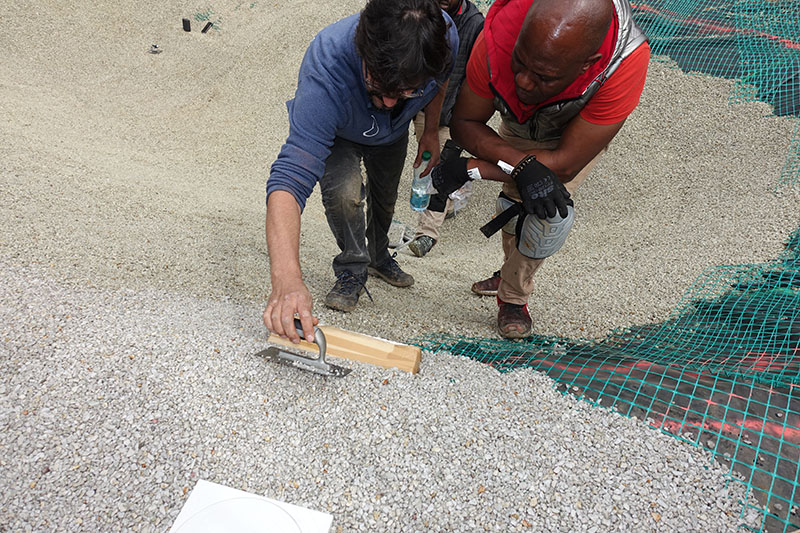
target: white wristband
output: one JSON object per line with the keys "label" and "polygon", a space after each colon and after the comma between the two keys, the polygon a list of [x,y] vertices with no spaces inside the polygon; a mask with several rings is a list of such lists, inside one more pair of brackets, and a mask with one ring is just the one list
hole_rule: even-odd
{"label": "white wristband", "polygon": [[482,178],[481,174],[478,168],[477,167],[472,169],[467,169],[467,174],[470,180],[481,180]]}
{"label": "white wristband", "polygon": [[497,164],[505,173],[510,175],[514,169],[514,166],[513,166],[502,160],[498,160]]}

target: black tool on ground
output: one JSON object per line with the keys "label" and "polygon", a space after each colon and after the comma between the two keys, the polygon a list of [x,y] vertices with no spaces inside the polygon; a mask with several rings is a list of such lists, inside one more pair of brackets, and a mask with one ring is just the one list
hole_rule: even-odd
{"label": "black tool on ground", "polygon": [[[324,333],[318,328],[314,326],[315,342],[319,349],[319,356],[315,358],[291,352],[286,351],[277,347],[270,347],[255,355],[262,356],[271,361],[295,367],[304,370],[327,376],[342,377],[350,373],[352,369],[342,367],[329,363],[325,360],[326,342]],[[298,334],[303,338],[303,332],[301,323],[299,319],[294,319],[296,329]]]}
{"label": "black tool on ground", "polygon": [[201,31],[201,33],[206,33],[213,25],[214,24],[210,21],[206,23],[206,24]]}
{"label": "black tool on ground", "polygon": [[191,24],[189,19],[187,18],[183,18],[182,21],[183,30],[186,32],[190,32],[191,30]]}

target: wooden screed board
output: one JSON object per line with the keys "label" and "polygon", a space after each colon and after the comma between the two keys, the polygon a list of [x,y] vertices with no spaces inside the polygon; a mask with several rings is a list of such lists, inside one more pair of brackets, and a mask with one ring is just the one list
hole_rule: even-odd
{"label": "wooden screed board", "polygon": [[[372,364],[386,368],[396,367],[401,370],[413,373],[418,373],[421,359],[421,349],[416,346],[401,344],[386,340],[329,326],[318,326],[325,336],[327,345],[326,354],[347,359]],[[270,335],[268,341],[288,348],[305,350],[317,354],[319,350],[316,344],[301,340],[300,344],[294,344],[287,339],[274,335]]]}

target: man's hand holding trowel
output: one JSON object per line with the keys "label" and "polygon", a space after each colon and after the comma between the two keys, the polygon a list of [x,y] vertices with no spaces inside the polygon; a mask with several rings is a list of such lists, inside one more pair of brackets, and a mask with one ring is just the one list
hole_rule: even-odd
{"label": "man's hand holding trowel", "polygon": [[263,321],[268,330],[277,335],[289,338],[295,345],[301,341],[295,326],[294,320],[297,315],[301,322],[305,339],[310,342],[314,342],[314,326],[318,324],[318,319],[312,315],[312,297],[302,279],[299,258],[300,209],[293,196],[283,191],[277,191],[269,196],[266,218],[266,234],[269,251],[271,286],[272,290],[263,314]]}

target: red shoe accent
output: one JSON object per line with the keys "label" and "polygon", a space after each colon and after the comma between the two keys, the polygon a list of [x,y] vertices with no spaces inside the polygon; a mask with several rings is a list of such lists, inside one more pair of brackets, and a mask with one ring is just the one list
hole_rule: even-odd
{"label": "red shoe accent", "polygon": [[532,328],[532,321],[530,317],[527,304],[520,305],[504,302],[497,296],[497,302],[499,307],[497,319],[497,328],[500,335],[505,338],[514,339],[524,338],[530,336]]}
{"label": "red shoe accent", "polygon": [[500,276],[500,271],[495,271],[491,277],[484,280],[473,283],[471,290],[475,293],[481,295],[496,295],[500,284],[502,280]]}

